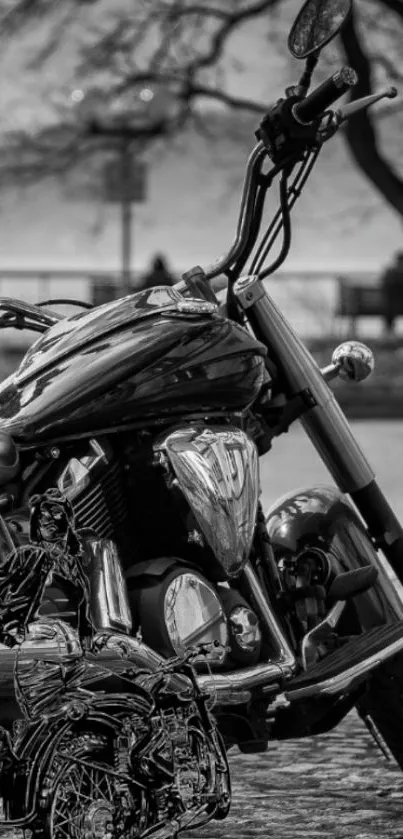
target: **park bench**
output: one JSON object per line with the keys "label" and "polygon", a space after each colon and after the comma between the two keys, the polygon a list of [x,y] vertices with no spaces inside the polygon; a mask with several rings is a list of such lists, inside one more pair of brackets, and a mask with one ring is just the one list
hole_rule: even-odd
{"label": "park bench", "polygon": [[[382,287],[379,285],[351,282],[347,277],[338,277],[338,296],[336,314],[337,317],[345,317],[349,319],[351,328],[355,330],[356,324],[358,319],[364,317],[385,317],[385,299]],[[403,285],[402,290],[397,298],[394,309],[396,316],[403,316]]]}

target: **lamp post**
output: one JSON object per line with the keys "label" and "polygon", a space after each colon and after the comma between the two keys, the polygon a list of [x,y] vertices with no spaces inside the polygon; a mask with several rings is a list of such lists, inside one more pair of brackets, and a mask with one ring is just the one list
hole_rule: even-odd
{"label": "lamp post", "polygon": [[[132,209],[133,203],[145,200],[146,192],[146,168],[144,162],[134,156],[133,149],[133,141],[124,133],[118,137],[118,155],[105,166],[104,173],[103,194],[106,201],[119,205],[120,209],[121,235],[121,275],[120,290],[123,295],[131,294],[132,289],[131,277],[132,263],[133,215]],[[96,133],[103,135],[105,133],[103,129],[98,128]]]}
{"label": "lamp post", "polygon": [[130,156],[129,144],[123,140],[121,154],[121,181],[123,185],[121,203],[121,222],[122,244],[122,261],[121,259],[122,271],[121,282],[123,294],[130,293],[131,283],[131,264],[132,242],[132,202],[124,186],[131,178],[132,162]]}
{"label": "lamp post", "polygon": [[[107,121],[103,118],[104,104],[98,91],[82,95],[82,110],[86,118],[87,136],[110,139],[118,151],[117,157],[106,165],[103,191],[105,200],[120,205],[121,244],[121,266],[120,291],[123,296],[131,293],[132,254],[133,240],[133,202],[145,201],[146,185],[146,167],[144,162],[134,155],[135,148],[169,132],[171,119],[168,113],[170,102],[170,98],[166,91],[160,90],[156,95],[151,89],[142,87],[136,100],[125,101],[123,110],[120,102],[115,100]],[[91,115],[88,121],[89,111]]]}

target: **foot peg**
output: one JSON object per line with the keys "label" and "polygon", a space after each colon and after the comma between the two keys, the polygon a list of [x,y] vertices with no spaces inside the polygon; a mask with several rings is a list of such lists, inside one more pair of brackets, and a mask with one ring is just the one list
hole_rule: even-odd
{"label": "foot peg", "polygon": [[377,579],[378,575],[378,571],[372,564],[364,567],[341,573],[334,580],[329,590],[327,598],[329,603],[332,604],[338,601],[345,601],[366,591],[373,586]]}

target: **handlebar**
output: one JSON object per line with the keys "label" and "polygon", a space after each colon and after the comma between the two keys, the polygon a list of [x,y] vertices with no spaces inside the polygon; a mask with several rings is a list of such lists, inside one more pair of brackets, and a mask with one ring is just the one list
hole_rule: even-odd
{"label": "handlebar", "polygon": [[[281,158],[270,172],[271,177],[283,170],[285,166],[301,159],[301,151],[305,146],[308,151],[313,141],[316,148],[333,135],[343,121],[361,110],[366,108],[383,98],[393,98],[398,94],[394,87],[387,88],[374,95],[358,99],[333,113],[333,118],[328,127],[332,130],[327,134],[318,132],[316,122],[332,104],[357,82],[357,75],[350,67],[344,67],[321,85],[304,99],[295,103],[288,113],[291,117],[291,124],[297,125],[301,123],[302,140],[298,134],[294,156],[291,142],[290,157]],[[253,218],[253,213],[262,161],[270,151],[270,147],[260,138],[248,158],[235,240],[227,253],[205,269],[198,269],[198,276],[201,283],[226,273],[243,251],[249,235]],[[185,278],[174,284],[173,288],[181,294],[191,291]],[[281,112],[281,103],[288,100],[280,100],[267,117],[275,110],[281,115],[275,126],[281,136],[282,123]],[[261,136],[261,132],[257,132],[257,136]]]}
{"label": "handlebar", "polygon": [[[253,215],[252,211],[256,193],[257,179],[263,160],[267,154],[266,149],[262,141],[259,141],[254,147],[248,159],[241,200],[241,204],[235,239],[228,252],[206,268],[204,272],[204,280],[210,280],[225,272],[238,257],[242,251],[249,234]],[[173,288],[181,293],[187,290],[187,284],[185,278],[174,284]]]}
{"label": "handlebar", "polygon": [[63,319],[64,316],[51,310],[44,309],[26,302],[11,298],[0,298],[0,313],[4,311],[4,315],[0,315],[0,321],[4,318],[4,325],[7,325],[7,318],[11,322],[14,317],[17,321],[20,317],[25,323],[25,327],[34,329],[34,331],[39,331],[43,332],[47,329]]}
{"label": "handlebar", "polygon": [[292,112],[295,119],[302,124],[309,124],[321,117],[324,112],[338,99],[358,82],[358,77],[354,70],[349,67],[345,67],[335,73],[314,90],[305,98],[294,105]]}

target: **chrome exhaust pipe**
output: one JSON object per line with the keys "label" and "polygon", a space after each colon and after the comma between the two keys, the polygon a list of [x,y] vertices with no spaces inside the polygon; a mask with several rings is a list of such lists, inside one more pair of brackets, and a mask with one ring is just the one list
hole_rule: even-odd
{"label": "chrome exhaust pipe", "polygon": [[90,649],[83,649],[76,631],[62,620],[44,619],[29,625],[25,640],[12,648],[0,644],[0,702],[5,700],[13,705],[12,712],[13,718],[21,717],[21,710],[27,718],[34,719],[52,704],[61,700],[66,691],[75,688],[86,688],[90,690],[92,685],[104,681],[111,673],[124,676],[126,671],[131,684],[134,676],[137,684],[147,689],[160,680],[162,669],[167,671],[167,690],[182,695],[192,695],[193,687],[190,679],[179,673],[170,673],[168,661],[138,640],[124,635],[99,632],[92,641]]}
{"label": "chrome exhaust pipe", "polygon": [[267,662],[250,667],[241,671],[215,674],[209,674],[198,676],[197,681],[202,693],[211,694],[216,704],[221,705],[243,704],[251,699],[251,691],[258,686],[270,686],[274,689],[282,684],[284,679],[291,678],[295,669],[293,661],[284,661],[280,663]]}
{"label": "chrome exhaust pipe", "polygon": [[[111,673],[123,676],[131,670],[130,679],[135,675],[137,684],[146,689],[152,685],[165,669],[168,679],[167,688],[176,693],[187,693],[192,690],[191,681],[180,673],[169,673],[169,661],[135,638],[118,634],[100,633],[96,636],[90,651],[83,652],[76,631],[62,621],[50,621],[42,620],[30,625],[26,640],[21,645],[11,648],[0,645],[0,699],[17,700],[29,717],[33,717],[45,707],[46,703],[61,696],[66,690],[66,672],[70,685],[91,690],[91,686],[102,681]],[[294,671],[294,659],[284,659],[278,662],[268,662],[234,672],[203,674],[196,678],[202,694],[211,694],[217,704],[238,704],[249,700],[252,689],[258,686],[276,685],[291,677]]]}
{"label": "chrome exhaust pipe", "polygon": [[[91,682],[97,681],[107,670],[120,674],[137,666],[140,672],[136,679],[136,683],[145,688],[165,669],[169,666],[169,660],[165,659],[142,642],[134,638],[118,635],[109,635],[104,645],[96,652],[86,655],[86,659],[90,666],[83,677],[83,686],[90,687]],[[280,661],[260,664],[238,671],[226,673],[213,673],[197,675],[197,683],[202,693],[211,694],[217,704],[241,704],[250,699],[252,689],[258,686],[273,685],[292,677],[295,669],[295,661],[294,656],[288,658],[284,656]],[[175,692],[182,691],[191,684],[182,674],[171,674],[170,679],[170,686]]]}

